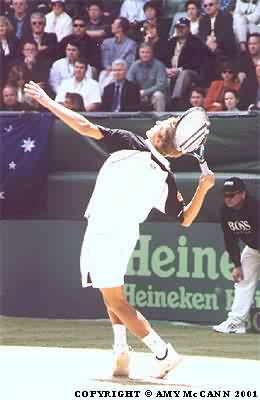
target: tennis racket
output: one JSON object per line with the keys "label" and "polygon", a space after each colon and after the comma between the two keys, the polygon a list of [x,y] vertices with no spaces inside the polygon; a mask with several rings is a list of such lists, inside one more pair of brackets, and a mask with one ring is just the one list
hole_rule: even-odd
{"label": "tennis racket", "polygon": [[206,112],[203,108],[199,107],[194,107],[187,110],[179,119],[176,124],[175,145],[178,151],[181,151],[185,154],[190,155],[196,158],[199,162],[200,167],[203,175],[207,175],[212,172],[209,169],[204,157],[205,148],[205,144],[208,138],[210,122]]}

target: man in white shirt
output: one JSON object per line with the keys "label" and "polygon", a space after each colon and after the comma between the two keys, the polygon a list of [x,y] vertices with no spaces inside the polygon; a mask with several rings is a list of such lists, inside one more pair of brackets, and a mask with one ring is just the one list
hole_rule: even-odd
{"label": "man in white shirt", "polygon": [[93,124],[83,116],[68,109],[49,98],[43,90],[34,82],[25,85],[25,92],[61,119],[79,134],[102,141],[111,155],[103,165],[98,175],[94,191],[89,203],[85,214],[88,219],[88,225],[82,248],[81,261],[82,284],[85,288],[88,284],[88,276],[90,275],[93,287],[98,288],[102,294],[114,332],[114,348],[115,362],[113,370],[113,376],[129,376],[129,358],[126,334],[126,327],[146,345],[153,353],[157,361],[158,372],[154,375],[158,378],[163,378],[179,364],[181,358],[172,345],[166,343],[152,328],[150,324],[141,313],[129,304],[123,287],[128,261],[137,241],[139,234],[139,224],[145,220],[154,206],[178,220],[183,226],[189,226],[198,214],[201,208],[207,193],[214,185],[214,174],[203,176],[199,180],[197,188],[191,201],[185,206],[181,195],[177,188],[174,175],[170,169],[169,162],[165,157],[179,158],[183,153],[177,150],[174,144],[177,118],[170,118],[165,121],[159,121],[150,129],[146,132],[147,140],[124,129],[111,129]]}
{"label": "man in white shirt", "polygon": [[94,80],[90,78],[86,78],[86,70],[88,65],[86,61],[82,59],[78,59],[75,63],[74,70],[74,74],[73,78],[67,79],[62,81],[61,85],[59,86],[55,100],[60,103],[64,103],[67,92],[80,94],[83,98],[85,110],[88,112],[93,111],[97,111],[101,103],[101,96],[100,89],[98,83]]}
{"label": "man in white shirt", "polygon": [[236,38],[240,46],[241,51],[246,51],[246,42],[249,34],[254,33],[260,33],[260,0],[254,0],[250,1],[246,0],[237,0],[235,8],[233,15],[233,27]]}
{"label": "man in white shirt", "polygon": [[120,10],[120,17],[124,17],[128,19],[130,23],[135,23],[143,21],[146,19],[143,8],[145,4],[148,0],[124,0]]}
{"label": "man in white shirt", "polygon": [[57,37],[58,42],[59,42],[66,36],[67,36],[72,33],[72,19],[65,11],[65,0],[51,0],[52,10],[51,12],[46,15],[46,21],[45,32],[50,33],[55,33]]}
{"label": "man in white shirt", "polygon": [[[80,55],[80,44],[76,42],[76,41],[72,39],[68,43],[66,47],[66,57],[58,60],[53,64],[50,71],[50,75],[49,82],[54,92],[56,93],[63,80],[65,80],[74,77],[74,67],[75,61],[79,59]],[[86,71],[86,77],[92,78],[93,73],[91,68],[89,64]]]}

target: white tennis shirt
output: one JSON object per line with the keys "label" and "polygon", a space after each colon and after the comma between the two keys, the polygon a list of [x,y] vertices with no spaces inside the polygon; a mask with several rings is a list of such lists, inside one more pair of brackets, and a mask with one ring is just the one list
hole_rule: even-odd
{"label": "white tennis shirt", "polygon": [[163,212],[168,214],[174,218],[181,220],[184,204],[178,195],[174,177],[170,169],[169,161],[156,150],[148,139],[146,140],[128,131],[110,129],[99,127],[104,136],[103,141],[111,154],[109,158],[104,163],[98,175],[93,193],[84,216],[91,220],[91,226],[94,226],[96,231],[112,231],[121,227],[132,226],[143,222],[147,217],[152,209],[156,208]]}

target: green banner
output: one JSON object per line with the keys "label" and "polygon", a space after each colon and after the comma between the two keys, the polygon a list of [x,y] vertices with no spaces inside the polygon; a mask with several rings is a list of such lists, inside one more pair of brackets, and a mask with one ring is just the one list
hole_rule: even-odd
{"label": "green banner", "polygon": [[[232,304],[233,298],[233,283],[230,272],[232,265],[223,246],[222,232],[218,224],[210,224],[204,223],[196,224],[186,230],[176,224],[162,223],[151,223],[143,225],[141,235],[128,266],[126,282],[126,290],[128,298],[131,304],[142,310],[149,318],[169,319],[201,322],[218,321],[225,317]],[[256,307],[260,307],[260,289],[257,289],[255,299]]]}

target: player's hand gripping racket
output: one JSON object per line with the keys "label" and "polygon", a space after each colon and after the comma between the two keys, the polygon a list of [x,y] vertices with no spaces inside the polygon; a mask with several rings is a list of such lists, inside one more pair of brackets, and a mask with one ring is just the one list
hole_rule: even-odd
{"label": "player's hand gripping racket", "polygon": [[180,118],[177,122],[176,127],[175,141],[175,145],[178,151],[181,151],[185,154],[190,155],[196,158],[199,162],[200,167],[203,175],[207,175],[211,173],[205,160],[204,155],[205,147],[205,143],[208,137],[209,131],[210,122],[206,112],[203,108],[199,107],[194,107],[187,110]]}

